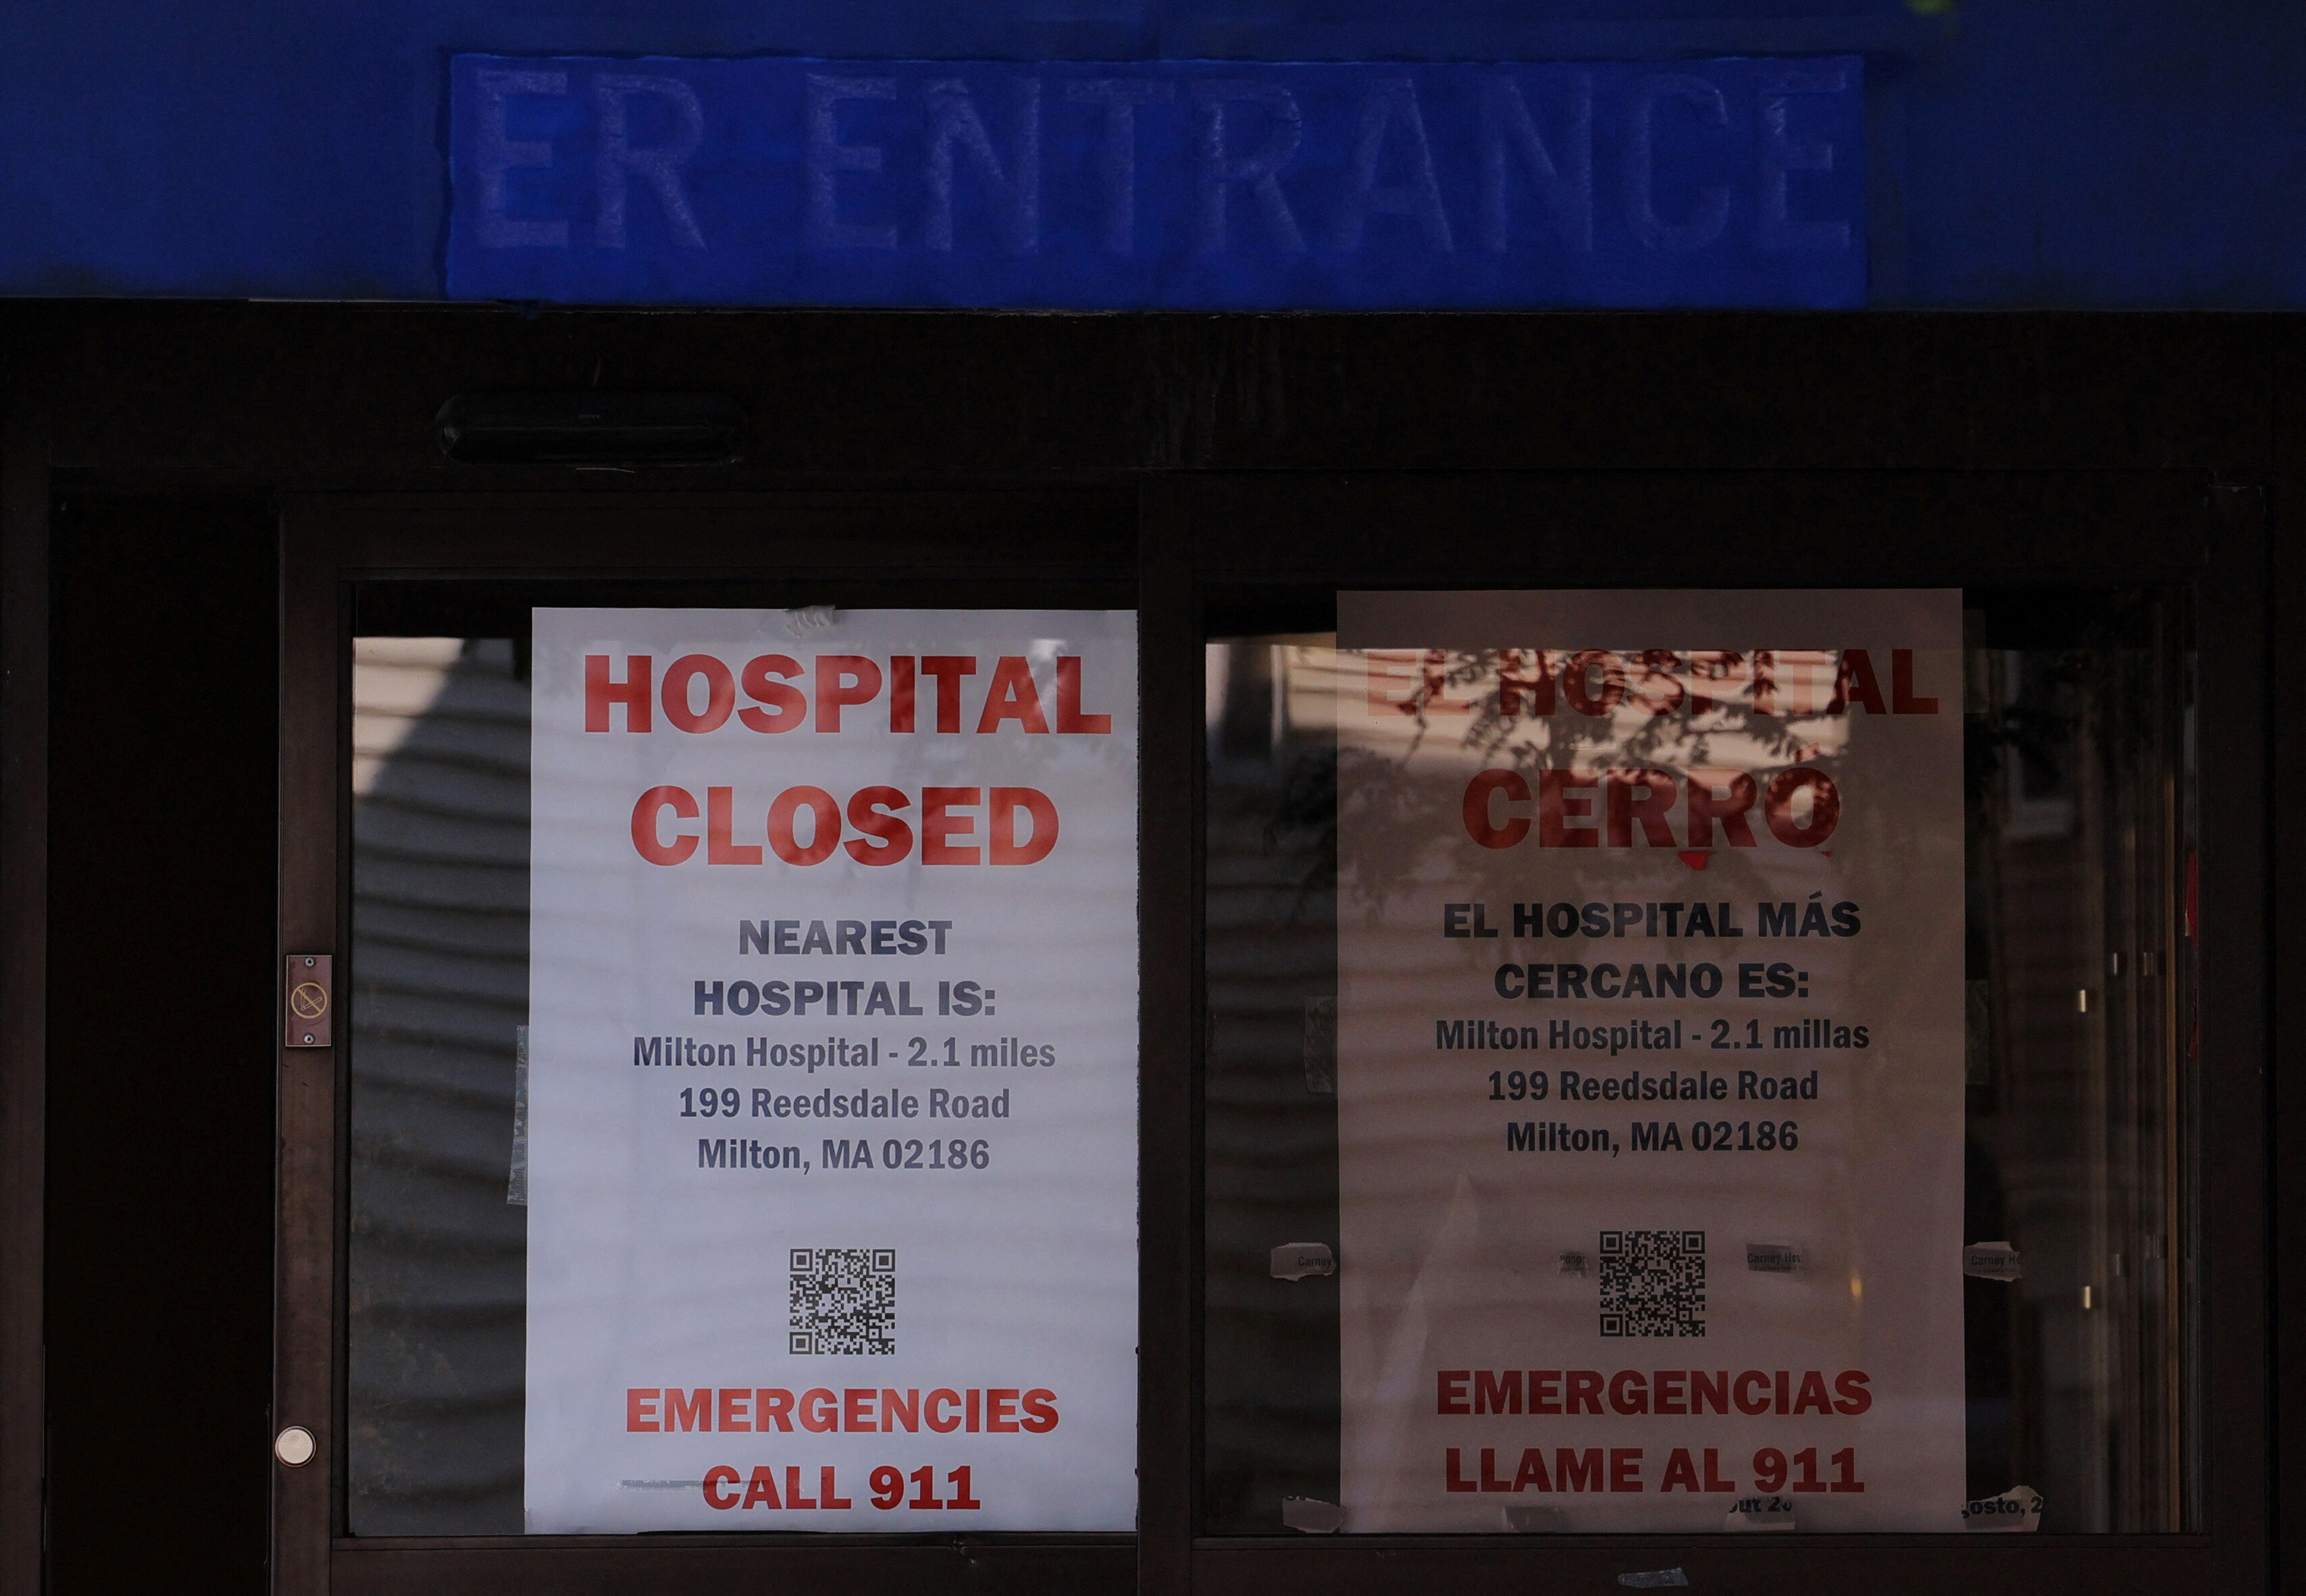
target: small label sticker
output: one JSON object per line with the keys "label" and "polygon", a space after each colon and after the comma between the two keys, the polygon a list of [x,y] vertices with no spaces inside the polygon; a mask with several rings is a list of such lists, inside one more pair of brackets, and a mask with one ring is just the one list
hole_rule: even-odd
{"label": "small label sticker", "polygon": [[1336,1533],[1342,1529],[1345,1511],[1339,1505],[1314,1498],[1285,1495],[1282,1504],[1281,1515],[1284,1526],[1306,1533],[1321,1534]]}
{"label": "small label sticker", "polygon": [[1559,1273],[1565,1276],[1583,1277],[1588,1274],[1588,1257],[1583,1250],[1563,1250],[1559,1257]]}
{"label": "small label sticker", "polygon": [[2013,1283],[2023,1276],[2022,1261],[2016,1249],[2004,1241],[1971,1243],[1963,1250],[1963,1272],[1968,1276]]}
{"label": "small label sticker", "polygon": [[1802,1271],[1805,1262],[1805,1254],[1792,1243],[1747,1242],[1746,1245],[1747,1267],[1753,1272],[1777,1274],[1790,1274]]}
{"label": "small label sticker", "polygon": [[2044,1500],[2039,1493],[2020,1484],[1995,1497],[1975,1499],[1965,1503],[1961,1514],[1964,1529],[1976,1532],[2030,1532],[2038,1529]]}
{"label": "small label sticker", "polygon": [[1797,1527],[1794,1504],[1788,1496],[1768,1495],[1738,1498],[1731,1506],[1726,1516],[1726,1528],[1732,1532],[1792,1531]]}
{"label": "small label sticker", "polygon": [[1276,1247],[1271,1253],[1270,1272],[1273,1278],[1293,1281],[1335,1275],[1337,1267],[1334,1253],[1327,1244],[1317,1242],[1293,1242]]}

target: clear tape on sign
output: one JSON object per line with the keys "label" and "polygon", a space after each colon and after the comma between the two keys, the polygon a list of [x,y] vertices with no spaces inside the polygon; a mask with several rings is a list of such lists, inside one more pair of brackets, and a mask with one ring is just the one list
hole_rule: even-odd
{"label": "clear tape on sign", "polygon": [[1315,1498],[1288,1496],[1283,1498],[1281,1515],[1284,1526],[1306,1533],[1323,1534],[1337,1532],[1343,1525],[1345,1512],[1341,1506]]}
{"label": "clear tape on sign", "polygon": [[2022,1259],[2015,1248],[2006,1242],[1987,1242],[1969,1244],[1963,1249],[1963,1272],[1967,1276],[2012,1283],[2023,1277]]}
{"label": "clear tape on sign", "polygon": [[1965,1530],[1975,1532],[2029,1532],[2039,1529],[2044,1499],[2037,1492],[2022,1485],[2016,1485],[1998,1496],[1970,1500],[1965,1504],[1960,1515]]}
{"label": "clear tape on sign", "polygon": [[1323,1242],[1293,1242],[1276,1247],[1271,1253],[1270,1272],[1273,1278],[1292,1281],[1335,1275],[1337,1264],[1331,1249]]}
{"label": "clear tape on sign", "polygon": [[1523,1533],[1560,1533],[1567,1529],[1562,1509],[1551,1506],[1508,1506],[1502,1510],[1507,1531]]}
{"label": "clear tape on sign", "polygon": [[1623,1587],[1643,1589],[1688,1587],[1690,1583],[1684,1570],[1677,1566],[1664,1569],[1621,1573],[1616,1576],[1618,1584]]}
{"label": "clear tape on sign", "polygon": [[1797,1528],[1794,1505],[1783,1495],[1738,1498],[1726,1515],[1725,1529],[1735,1532],[1787,1532]]}
{"label": "clear tape on sign", "polygon": [[515,1027],[515,1069],[512,1136],[508,1163],[508,1205],[526,1207],[528,1199],[528,1026]]}

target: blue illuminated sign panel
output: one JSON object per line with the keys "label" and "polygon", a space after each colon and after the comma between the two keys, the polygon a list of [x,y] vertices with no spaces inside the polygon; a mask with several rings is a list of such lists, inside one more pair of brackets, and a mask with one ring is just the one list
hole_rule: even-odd
{"label": "blue illuminated sign panel", "polygon": [[1853,307],[1866,298],[1862,66],[1858,57],[1532,64],[873,62],[466,56],[452,62],[448,285],[453,298],[613,303],[1224,309],[1608,306]]}

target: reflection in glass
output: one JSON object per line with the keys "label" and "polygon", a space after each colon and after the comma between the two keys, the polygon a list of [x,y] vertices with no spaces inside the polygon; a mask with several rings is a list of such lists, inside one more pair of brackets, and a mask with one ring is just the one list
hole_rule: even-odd
{"label": "reflection in glass", "polygon": [[525,663],[509,640],[434,638],[358,638],[354,650],[347,1426],[349,1530],[357,1536],[519,1533],[521,1530],[525,1224],[510,1188],[517,1037],[526,1011],[529,710]]}

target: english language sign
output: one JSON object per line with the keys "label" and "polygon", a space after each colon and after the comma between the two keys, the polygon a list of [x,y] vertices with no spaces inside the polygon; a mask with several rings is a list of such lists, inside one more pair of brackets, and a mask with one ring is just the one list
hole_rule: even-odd
{"label": "english language sign", "polygon": [[449,286],[451,297],[571,303],[1203,309],[1576,306],[1858,306],[1866,293],[1862,59],[1856,57],[1529,64],[881,62],[465,56],[451,63]]}
{"label": "english language sign", "polygon": [[538,609],[534,611],[525,1515],[529,1532],[1129,1530],[1135,1515],[1137,1018],[1135,640],[1128,612]]}

